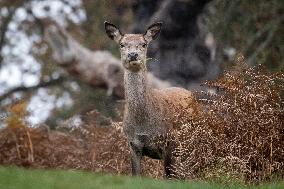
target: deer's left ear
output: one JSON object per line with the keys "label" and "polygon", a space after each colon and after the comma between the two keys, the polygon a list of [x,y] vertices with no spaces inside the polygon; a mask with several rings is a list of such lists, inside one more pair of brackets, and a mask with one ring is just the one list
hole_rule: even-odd
{"label": "deer's left ear", "polygon": [[162,24],[161,22],[156,22],[158,23],[155,23],[149,26],[147,30],[144,35],[145,40],[148,42],[157,38],[161,30]]}

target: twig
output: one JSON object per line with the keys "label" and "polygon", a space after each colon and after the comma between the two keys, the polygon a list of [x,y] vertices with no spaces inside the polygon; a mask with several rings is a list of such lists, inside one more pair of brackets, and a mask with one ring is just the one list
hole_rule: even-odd
{"label": "twig", "polygon": [[247,62],[249,65],[252,65],[254,61],[261,51],[267,47],[273,39],[275,33],[278,29],[281,24],[282,20],[283,22],[284,16],[282,16],[275,24],[275,25],[269,32],[266,38],[267,39],[263,41],[263,42],[254,52],[248,59]]}
{"label": "twig", "polygon": [[2,101],[11,95],[16,92],[23,92],[32,91],[37,89],[39,88],[55,85],[63,82],[67,79],[63,77],[59,77],[59,78],[51,80],[46,82],[42,82],[37,85],[29,87],[22,86],[16,87],[12,89],[9,90],[0,96],[0,102]]}
{"label": "twig", "polygon": [[15,145],[17,153],[19,159],[21,159],[21,156],[18,142],[17,137],[14,131],[12,131],[12,135],[15,141]]}
{"label": "twig", "polygon": [[33,144],[31,139],[30,134],[28,130],[26,130],[27,135],[29,143],[29,150],[30,148],[29,152],[31,153],[28,153],[28,158],[29,162],[34,162],[34,155]]}

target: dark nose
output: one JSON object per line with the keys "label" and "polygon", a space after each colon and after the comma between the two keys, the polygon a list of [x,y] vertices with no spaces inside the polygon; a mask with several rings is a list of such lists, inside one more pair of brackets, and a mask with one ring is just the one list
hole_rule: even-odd
{"label": "dark nose", "polygon": [[138,56],[138,54],[134,52],[132,52],[128,54],[128,57],[130,61],[136,61]]}

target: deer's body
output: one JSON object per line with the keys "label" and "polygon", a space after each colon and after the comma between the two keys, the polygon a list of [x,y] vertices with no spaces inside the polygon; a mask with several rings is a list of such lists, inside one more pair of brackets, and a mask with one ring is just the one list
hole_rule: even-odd
{"label": "deer's body", "polygon": [[174,116],[178,114],[178,110],[183,107],[188,107],[193,99],[191,92],[181,88],[170,88],[162,90],[151,89],[147,83],[146,51],[148,43],[157,36],[160,30],[161,24],[159,23],[150,26],[144,35],[138,34],[128,34],[122,35],[118,29],[113,24],[105,23],[107,34],[113,39],[119,43],[121,48],[121,58],[125,69],[124,78],[125,93],[126,103],[123,123],[124,127],[123,128],[128,140],[132,157],[132,171],[133,175],[140,175],[140,165],[141,157],[145,155],[155,159],[163,159],[165,166],[166,176],[171,176],[170,166],[172,162],[171,155],[171,149],[167,148],[162,148],[151,141],[156,137],[164,135],[172,128],[175,119]]}

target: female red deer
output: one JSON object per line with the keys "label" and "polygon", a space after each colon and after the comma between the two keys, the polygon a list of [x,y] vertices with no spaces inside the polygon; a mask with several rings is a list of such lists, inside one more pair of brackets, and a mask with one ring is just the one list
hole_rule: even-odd
{"label": "female red deer", "polygon": [[141,159],[143,155],[156,159],[163,159],[164,161],[165,173],[167,177],[173,176],[170,168],[172,163],[171,153],[171,149],[166,147],[162,148],[152,142],[153,138],[164,135],[170,130],[173,125],[174,117],[178,112],[176,111],[182,107],[188,107],[194,100],[192,93],[182,88],[169,88],[162,90],[153,89],[149,87],[147,79],[147,71],[146,60],[147,48],[150,41],[156,39],[161,29],[162,23],[159,22],[152,25],[148,28],[144,34],[122,34],[116,26],[105,21],[105,29],[108,36],[119,44],[120,48],[122,62],[124,69],[124,82],[126,103],[123,124],[123,129],[127,137],[130,146],[132,165],[132,175],[140,175]]}

